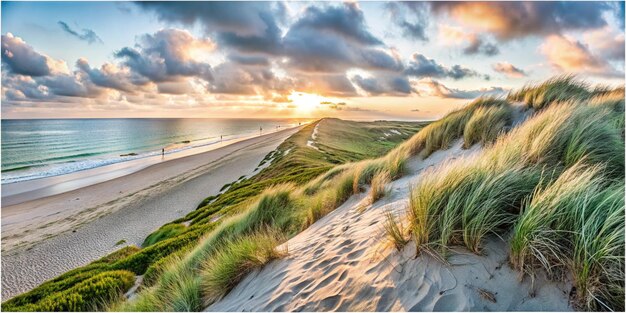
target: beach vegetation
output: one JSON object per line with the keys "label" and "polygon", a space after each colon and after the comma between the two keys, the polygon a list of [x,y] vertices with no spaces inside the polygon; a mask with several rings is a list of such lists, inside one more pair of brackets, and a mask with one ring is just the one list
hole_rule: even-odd
{"label": "beach vegetation", "polygon": [[385,196],[388,192],[388,185],[391,181],[391,177],[387,171],[383,170],[375,174],[371,181],[370,196],[371,202],[375,202]]}
{"label": "beach vegetation", "polygon": [[219,299],[235,287],[238,282],[242,280],[245,275],[254,269],[262,266],[270,261],[285,255],[286,251],[277,246],[284,241],[283,235],[279,232],[270,230],[259,230],[247,235],[232,239],[222,245],[226,248],[218,251],[203,263],[202,279],[203,289],[209,302]]}
{"label": "beach vegetation", "polygon": [[390,210],[385,212],[385,220],[383,226],[386,234],[389,241],[396,249],[396,250],[401,251],[410,241],[409,233],[409,228],[405,227],[405,225],[401,218],[398,218],[393,211]]}
{"label": "beach vegetation", "polygon": [[152,233],[146,238],[142,244],[142,247],[147,247],[152,245],[160,241],[174,237],[180,234],[186,230],[186,226],[179,223],[170,223],[172,224],[167,224],[161,227],[156,231]]}

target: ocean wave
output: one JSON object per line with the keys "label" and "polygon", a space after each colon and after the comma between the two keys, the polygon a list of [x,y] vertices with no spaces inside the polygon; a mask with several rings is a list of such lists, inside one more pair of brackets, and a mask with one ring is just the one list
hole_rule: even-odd
{"label": "ocean wave", "polygon": [[[85,159],[53,164],[24,166],[20,169],[14,169],[2,172],[1,183],[6,184],[37,179],[67,174],[128,161],[146,158],[161,155],[161,149],[151,151],[138,153],[133,155],[121,156],[105,156],[98,158]],[[191,149],[204,147],[219,143],[220,139],[216,137],[205,139],[198,141],[193,141],[186,145],[176,147],[165,152],[167,155]],[[250,134],[242,134],[240,135],[234,135],[222,140],[226,142],[245,137],[250,136]]]}
{"label": "ocean wave", "polygon": [[9,134],[21,136],[38,135],[42,136],[47,135],[66,135],[74,133],[78,132],[77,131],[69,130],[44,130],[22,131],[15,131],[11,130],[13,131],[3,131],[4,133]]}

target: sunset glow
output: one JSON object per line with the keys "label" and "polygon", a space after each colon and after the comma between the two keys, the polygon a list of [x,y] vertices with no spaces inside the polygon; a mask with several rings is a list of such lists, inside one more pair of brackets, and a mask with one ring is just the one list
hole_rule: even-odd
{"label": "sunset glow", "polygon": [[540,81],[559,74],[574,74],[592,84],[624,85],[624,2],[489,2],[344,2],[245,2],[241,3],[211,2],[170,3],[166,2],[115,3],[111,2],[2,2],[2,114],[4,118],[101,117],[237,117],[253,111],[255,117],[315,117],[428,119],[437,118],[481,95],[500,96],[531,81]]}

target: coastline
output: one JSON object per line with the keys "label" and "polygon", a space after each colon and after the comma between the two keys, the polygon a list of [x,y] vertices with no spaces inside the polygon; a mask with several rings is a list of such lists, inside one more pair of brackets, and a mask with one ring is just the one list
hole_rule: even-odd
{"label": "coastline", "polygon": [[163,156],[159,155],[150,155],[143,157],[104,165],[71,172],[64,174],[2,184],[1,192],[2,202],[3,206],[9,206],[18,204],[71,191],[131,174],[146,168],[152,165],[218,149],[246,140],[278,132],[271,130],[265,134],[243,135],[222,141],[218,141],[210,143],[166,153]]}
{"label": "coastline", "polygon": [[31,289],[46,280],[71,269],[88,263],[122,247],[115,244],[122,239],[128,244],[140,245],[146,236],[164,223],[182,216],[195,209],[198,203],[206,197],[217,193],[224,184],[237,180],[240,176],[253,174],[261,160],[287,138],[299,130],[301,126],[246,139],[208,151],[168,160],[147,166],[129,174],[69,191],[2,208],[2,297],[7,298]]}

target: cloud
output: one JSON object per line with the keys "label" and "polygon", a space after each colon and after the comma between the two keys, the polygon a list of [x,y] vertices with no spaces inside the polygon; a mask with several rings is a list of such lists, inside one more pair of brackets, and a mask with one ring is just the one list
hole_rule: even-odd
{"label": "cloud", "polygon": [[1,36],[1,51],[2,55],[1,59],[4,64],[8,67],[9,71],[15,74],[33,76],[35,77],[49,75],[54,72],[67,72],[64,62],[55,60],[34,50],[32,46],[29,45],[19,37],[15,37],[11,32]]}
{"label": "cloud", "polygon": [[623,73],[619,73],[604,60],[591,53],[587,46],[580,42],[560,35],[550,35],[546,40],[539,48],[541,53],[545,55],[549,62],[556,68],[562,71],[567,72],[583,73],[594,74],[602,76],[623,76]]}
{"label": "cloud", "polygon": [[[426,29],[428,26],[428,17],[429,13],[427,4],[423,2],[391,2],[386,4],[385,8],[390,14],[391,18],[402,31],[404,37],[417,40],[428,41],[428,37],[426,33]],[[409,19],[413,19],[410,22]]]}
{"label": "cloud", "polygon": [[381,95],[407,95],[413,92],[411,85],[407,78],[402,76],[390,76],[368,77],[363,77],[359,75],[355,75],[352,80],[358,87],[365,91],[368,95],[372,95],[376,96]]}
{"label": "cloud", "polygon": [[302,91],[308,93],[313,93],[333,97],[348,97],[359,96],[353,84],[344,73],[331,74],[321,73],[315,73],[302,76],[298,80],[294,90]]}
{"label": "cloud", "polygon": [[525,71],[507,62],[500,62],[493,64],[492,67],[495,71],[503,74],[509,77],[514,78],[521,78],[526,76],[527,75]]}
{"label": "cloud", "polygon": [[268,58],[264,56],[258,55],[248,55],[233,53],[235,54],[231,54],[227,57],[232,61],[243,65],[251,65],[266,66],[270,65],[270,62]]}
{"label": "cloud", "polygon": [[452,45],[467,44],[462,51],[464,55],[471,55],[482,54],[486,56],[493,56],[499,54],[500,51],[497,45],[489,42],[475,33],[467,31],[459,27],[449,26],[451,25],[441,24],[438,30],[439,42],[440,42],[446,45]]}
{"label": "cloud", "polygon": [[477,37],[478,36],[473,36],[468,46],[463,49],[463,54],[469,55],[482,54],[488,56],[493,56],[499,54],[500,52],[499,48],[494,44],[486,42],[482,39]]}
{"label": "cloud", "polygon": [[274,54],[280,50],[280,42],[281,34],[278,25],[280,21],[284,21],[285,7],[281,4],[266,2],[235,2],[213,1],[202,2],[188,1],[180,2],[136,2],[139,7],[156,15],[159,20],[170,23],[179,24],[191,27],[197,24],[201,26],[205,33],[214,35],[218,42],[228,47],[232,47],[244,51],[263,51]]}
{"label": "cloud", "polygon": [[437,78],[444,78],[461,79],[466,77],[481,76],[473,70],[464,67],[460,65],[454,65],[449,68],[438,63],[433,59],[429,59],[423,55],[418,53],[414,53],[411,60],[404,71],[406,75],[418,78],[428,77]]}
{"label": "cloud", "polygon": [[123,64],[131,69],[136,73],[154,82],[174,81],[182,77],[196,76],[208,81],[212,79],[211,67],[208,63],[197,60],[193,53],[194,51],[209,52],[213,50],[216,45],[208,39],[199,39],[192,36],[189,32],[176,29],[165,29],[159,31],[154,34],[147,34],[141,37],[140,42],[136,45],[137,49],[128,47],[125,47],[114,53],[116,57],[123,60]]}
{"label": "cloud", "polygon": [[623,62],[625,57],[625,37],[623,32],[615,30],[606,27],[604,28],[583,33],[583,38],[588,44],[590,48],[599,55],[610,60],[621,61]]}
{"label": "cloud", "polygon": [[91,68],[87,60],[81,57],[76,63],[76,67],[87,75],[92,83],[100,87],[109,88],[132,93],[137,87],[135,86],[147,83],[144,79],[143,81],[138,78],[132,78],[132,74],[126,69],[119,68],[118,66],[110,63],[104,63],[100,69]]}
{"label": "cloud", "polygon": [[603,13],[615,10],[611,5],[605,2],[431,2],[431,8],[436,13],[449,15],[464,27],[477,31],[484,31],[492,34],[501,40],[509,40],[534,35],[540,35],[559,34],[567,30],[584,30],[604,27],[608,24]]}
{"label": "cloud", "polygon": [[320,102],[320,105],[326,106],[330,109],[336,110],[340,111],[345,109],[349,110],[353,108],[350,107],[349,108],[345,102],[340,102],[322,101],[324,102]]}
{"label": "cloud", "polygon": [[329,6],[322,8],[308,7],[301,18],[290,27],[283,39],[285,54],[289,59],[288,66],[301,71],[312,72],[339,73],[351,68],[359,68],[369,70],[382,70],[397,71],[402,69],[402,62],[392,51],[379,47],[382,42],[368,31],[362,12],[355,3],[345,3],[340,6]]}
{"label": "cloud", "polygon": [[92,44],[96,42],[100,43],[104,43],[101,39],[93,30],[89,29],[82,29],[82,32],[80,33],[74,30],[70,27],[66,23],[62,21],[58,21],[58,23],[63,31],[79,39],[80,40],[88,42],[90,44]]}
{"label": "cloud", "polygon": [[321,32],[328,32],[336,34],[348,40],[354,41],[363,45],[381,45],[384,43],[368,31],[365,21],[364,15],[356,3],[348,2],[341,6],[330,6],[323,8],[312,6],[307,7],[303,15],[292,27],[296,29],[306,28],[307,29],[315,29]]}
{"label": "cloud", "polygon": [[432,79],[422,79],[416,83],[416,88],[420,94],[423,94],[442,98],[463,99],[473,99],[482,96],[499,96],[504,94],[506,90],[500,87],[494,87],[471,90],[464,90],[452,88],[449,88],[437,81]]}

